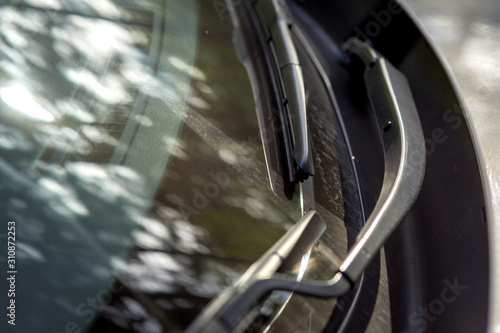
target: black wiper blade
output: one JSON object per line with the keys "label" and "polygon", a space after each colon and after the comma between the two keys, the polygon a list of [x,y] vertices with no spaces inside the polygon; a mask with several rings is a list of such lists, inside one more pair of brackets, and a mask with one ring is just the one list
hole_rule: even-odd
{"label": "black wiper blade", "polygon": [[292,132],[293,150],[293,158],[297,169],[294,175],[298,181],[302,181],[313,175],[314,171],[310,159],[310,151],[308,135],[305,90],[302,71],[296,50],[290,33],[291,17],[284,6],[277,0],[255,0],[253,3],[265,32],[269,43],[274,53],[277,67],[278,67],[285,96],[286,106],[288,110],[288,119],[283,119],[286,123],[290,123]]}

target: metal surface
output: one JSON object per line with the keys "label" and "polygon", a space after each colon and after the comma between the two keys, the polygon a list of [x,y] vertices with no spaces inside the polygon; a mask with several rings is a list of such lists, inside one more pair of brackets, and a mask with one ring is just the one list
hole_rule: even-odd
{"label": "metal surface", "polygon": [[368,218],[360,234],[356,243],[339,269],[353,281],[358,279],[367,266],[372,256],[376,255],[384,243],[404,218],[412,206],[418,195],[423,181],[425,169],[425,154],[424,139],[417,110],[407,82],[404,76],[367,44],[352,37],[344,46],[350,58],[358,57],[362,60],[366,68],[364,74],[366,87],[379,125],[384,146],[385,174],[381,193],[373,212]]}
{"label": "metal surface", "polygon": [[498,111],[500,100],[498,93],[500,86],[500,61],[498,57],[500,50],[500,39],[498,33],[500,26],[500,4],[494,0],[486,0],[479,2],[461,0],[457,1],[446,0],[442,1],[420,0],[416,1],[401,1],[402,5],[427,34],[429,40],[446,65],[448,73],[454,80],[455,88],[462,100],[465,115],[477,153],[484,187],[490,252],[489,332],[500,332],[500,159],[498,154],[500,147],[500,115]]}

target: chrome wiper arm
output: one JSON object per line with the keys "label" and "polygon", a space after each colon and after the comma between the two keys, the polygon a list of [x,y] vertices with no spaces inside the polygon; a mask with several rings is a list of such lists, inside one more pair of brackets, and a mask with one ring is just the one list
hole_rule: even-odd
{"label": "chrome wiper arm", "polygon": [[376,255],[387,239],[399,225],[413,205],[419,193],[424,178],[426,158],[424,138],[417,109],[408,83],[405,76],[388,62],[369,45],[355,38],[351,38],[343,46],[349,58],[359,58],[365,66],[364,77],[366,87],[380,130],[384,148],[384,177],[382,189],[373,212],[368,218],[354,245],[350,250],[340,269],[345,274],[353,281],[357,280],[367,266],[371,258]]}
{"label": "chrome wiper arm", "polygon": [[307,124],[306,101],[304,83],[302,71],[296,50],[290,32],[291,19],[284,6],[277,0],[255,0],[253,3],[265,32],[269,44],[274,52],[277,67],[278,67],[286,101],[286,106],[289,113],[288,118],[286,122],[291,124],[293,144],[293,158],[298,169],[295,173],[297,180],[301,181],[314,174],[313,168],[310,162],[310,151]]}

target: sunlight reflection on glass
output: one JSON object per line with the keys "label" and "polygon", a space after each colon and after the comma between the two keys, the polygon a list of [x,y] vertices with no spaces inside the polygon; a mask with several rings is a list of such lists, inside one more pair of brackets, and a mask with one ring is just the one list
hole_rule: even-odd
{"label": "sunlight reflection on glass", "polygon": [[135,244],[143,249],[160,250],[164,250],[163,242],[159,239],[151,234],[143,231],[134,231],[133,234]]}
{"label": "sunlight reflection on glass", "polygon": [[199,97],[193,96],[192,95],[188,103],[194,107],[201,109],[210,109],[210,104],[203,99]]}
{"label": "sunlight reflection on glass", "polygon": [[[78,1],[74,1],[81,11],[89,13],[96,14],[100,16],[111,18],[116,18],[120,17],[120,11],[117,7],[112,1],[106,0],[95,1],[89,0],[80,0]],[[35,0],[42,2],[46,0]],[[32,1],[34,0],[29,0]]]}
{"label": "sunlight reflection on glass", "polygon": [[79,162],[74,163],[68,163],[66,166],[68,173],[74,176],[82,188],[96,196],[101,200],[108,202],[116,202],[119,200],[132,203],[136,206],[140,206],[145,204],[144,200],[142,197],[141,188],[143,180],[139,175],[132,170],[126,167],[113,165],[101,166],[89,163]]}
{"label": "sunlight reflection on glass", "polygon": [[2,88],[0,90],[0,98],[8,105],[13,109],[21,114],[30,118],[34,120],[46,122],[52,122],[56,120],[55,116],[44,108],[37,102],[32,94],[24,87],[20,85],[13,85],[13,86]]}
{"label": "sunlight reflection on glass", "polygon": [[21,131],[2,125],[0,125],[0,149],[11,150],[27,151],[33,148],[32,144]]}
{"label": "sunlight reflection on glass", "polygon": [[206,81],[206,76],[201,70],[197,68],[187,64],[182,60],[178,58],[174,57],[169,57],[169,60],[173,66],[180,70],[184,72],[191,77],[192,77],[196,80],[201,81]]}
{"label": "sunlight reflection on glass", "polygon": [[47,207],[61,215],[70,217],[76,215],[88,215],[89,211],[81,201],[77,197],[75,193],[69,189],[62,186],[61,184],[50,178],[43,178],[38,181],[39,186],[37,190],[41,197],[45,197],[47,201]]}
{"label": "sunlight reflection on glass", "polygon": [[193,253],[197,252],[202,253],[210,253],[210,250],[206,247],[199,243],[199,238],[202,238],[204,235],[202,229],[182,220],[178,220],[174,222],[174,226],[175,234],[177,238],[177,242],[175,244],[176,248],[181,251],[187,253]]}
{"label": "sunlight reflection on glass", "polygon": [[117,140],[111,136],[105,131],[99,128],[93,126],[87,125],[83,125],[81,129],[81,131],[85,137],[94,142],[99,143],[106,143],[110,145],[115,145],[117,144]]}
{"label": "sunlight reflection on glass", "polygon": [[27,3],[33,6],[37,7],[48,8],[52,9],[59,10],[63,8],[61,3],[57,0],[25,0]]}
{"label": "sunlight reflection on glass", "polygon": [[42,263],[46,261],[46,259],[42,253],[37,249],[24,242],[18,241],[16,245],[17,250],[17,254],[21,260],[33,260]]}
{"label": "sunlight reflection on glass", "polygon": [[33,136],[43,145],[49,147],[60,149],[61,151],[74,152],[82,154],[87,154],[91,150],[91,146],[87,140],[83,139],[77,131],[68,127],[61,127],[51,124],[43,124],[45,125],[37,127],[40,131]]}
{"label": "sunlight reflection on glass", "polygon": [[145,217],[141,219],[141,223],[148,232],[156,237],[164,239],[166,241],[171,241],[171,236],[170,232],[166,226],[155,219]]}
{"label": "sunlight reflection on glass", "polygon": [[177,272],[182,270],[182,268],[176,260],[166,253],[158,252],[143,251],[137,254],[138,257],[145,265],[159,269],[170,271],[175,271]]}
{"label": "sunlight reflection on glass", "polygon": [[87,70],[64,69],[64,73],[68,79],[76,84],[84,87],[105,103],[113,104],[127,102],[130,100],[130,96],[126,91],[120,78],[115,75],[107,74],[105,78],[101,79],[93,73]]}

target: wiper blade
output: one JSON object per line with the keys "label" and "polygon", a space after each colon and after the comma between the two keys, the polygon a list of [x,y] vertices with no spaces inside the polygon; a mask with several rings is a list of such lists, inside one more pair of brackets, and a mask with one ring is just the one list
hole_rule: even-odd
{"label": "wiper blade", "polygon": [[314,174],[313,168],[310,161],[310,151],[308,135],[305,90],[302,70],[294,44],[290,32],[291,20],[290,15],[278,0],[256,0],[253,3],[265,32],[269,44],[274,54],[277,68],[278,68],[284,92],[286,106],[288,110],[288,119],[283,119],[286,123],[290,123],[292,132],[293,150],[293,158],[297,169],[295,173],[296,180],[303,181]]}

